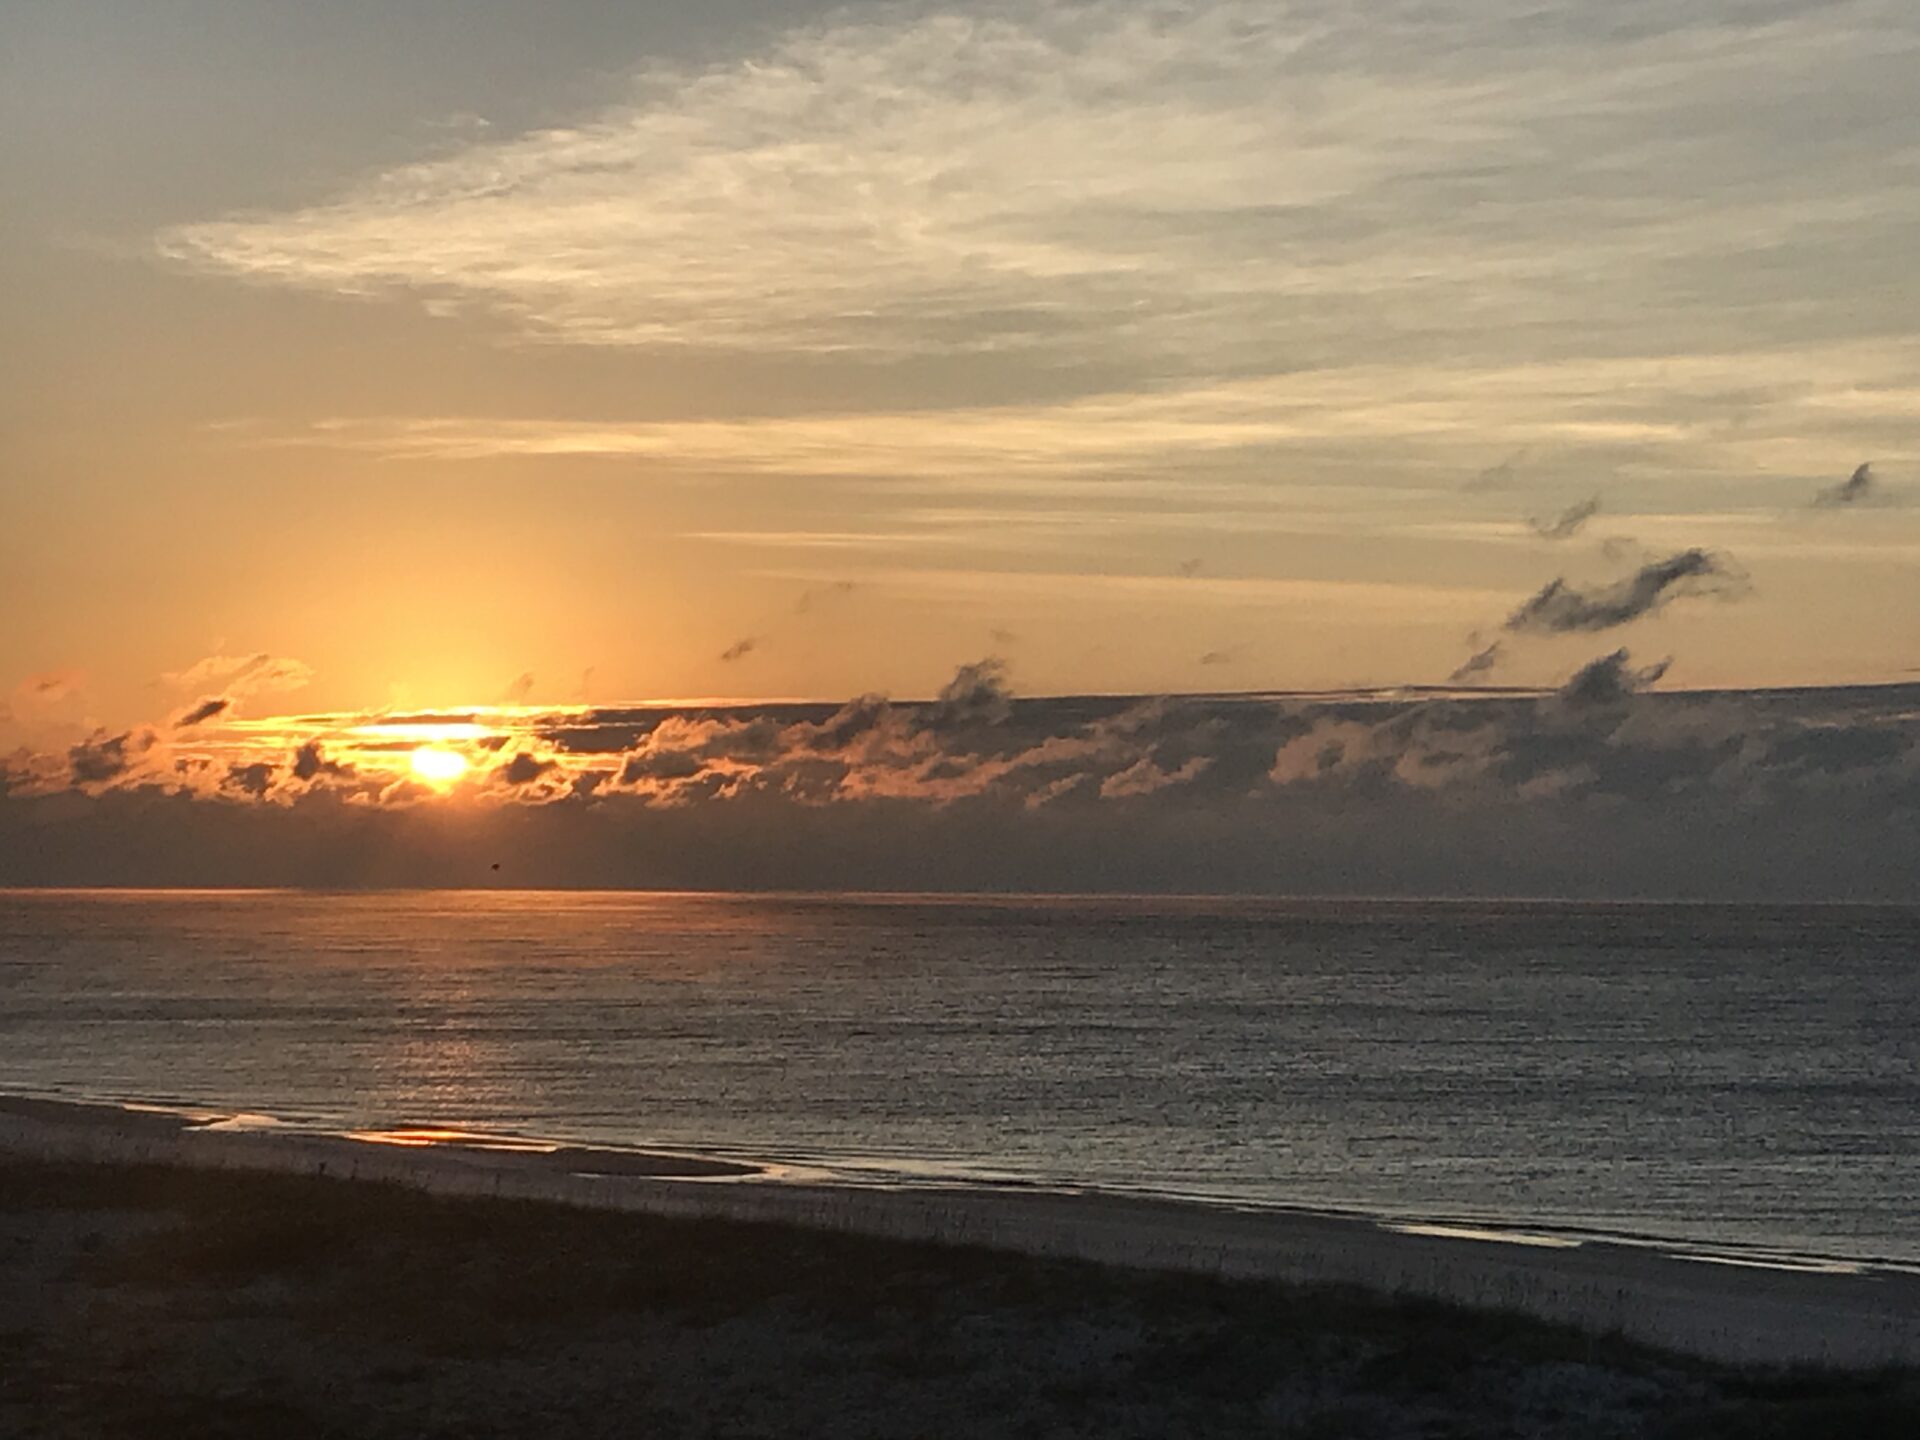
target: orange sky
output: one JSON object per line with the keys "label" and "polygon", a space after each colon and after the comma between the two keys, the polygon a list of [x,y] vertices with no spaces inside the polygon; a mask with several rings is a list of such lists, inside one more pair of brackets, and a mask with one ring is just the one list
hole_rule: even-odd
{"label": "orange sky", "polygon": [[[60,746],[225,696],[233,717],[474,704],[934,694],[960,664],[995,655],[1028,695],[1433,684],[1501,638],[1490,681],[1550,687],[1621,643],[1680,686],[1887,682],[1920,664],[1920,315],[1908,273],[1920,215],[1907,80],[1920,40],[1909,6],[1787,5],[1761,23],[1731,0],[1626,27],[1575,4],[1519,28],[1500,3],[1365,14],[1203,0],[1145,17],[1123,4],[629,16],[558,5],[532,36],[513,6],[385,8],[186,4],[166,18],[114,0],[77,0],[11,21],[0,69],[0,175],[17,202],[0,222],[0,691],[0,745]],[[1697,547],[1741,583],[1671,596],[1605,632],[1511,633],[1508,617],[1554,578],[1595,593]],[[298,664],[246,694],[176,678],[260,653]],[[1558,539],[1540,532],[1588,501],[1597,511]]]}

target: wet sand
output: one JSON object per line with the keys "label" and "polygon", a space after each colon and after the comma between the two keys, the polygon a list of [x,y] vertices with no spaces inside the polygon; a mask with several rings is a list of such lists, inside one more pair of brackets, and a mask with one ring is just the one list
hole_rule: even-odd
{"label": "wet sand", "polygon": [[388,1132],[377,1139],[197,1123],[176,1114],[0,1098],[0,1150],[39,1160],[272,1172],[388,1182],[442,1196],[479,1196],[702,1220],[772,1222],[895,1240],[976,1246],[1031,1256],[1185,1274],[1335,1286],[1519,1314],[1715,1361],[1740,1364],[1858,1367],[1920,1364],[1920,1275],[1888,1267],[1816,1262],[1434,1224],[1395,1224],[1354,1216],[1217,1206],[1107,1194],[1067,1194],[1016,1187],[918,1185],[894,1189],[799,1181],[745,1163],[688,1155],[483,1140],[434,1130]]}

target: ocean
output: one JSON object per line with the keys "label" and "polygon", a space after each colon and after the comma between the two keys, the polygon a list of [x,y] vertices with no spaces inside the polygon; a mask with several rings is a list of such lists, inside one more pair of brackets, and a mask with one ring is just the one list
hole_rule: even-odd
{"label": "ocean", "polygon": [[1920,1264],[1920,908],[1044,898],[825,897],[543,892],[11,892],[0,892],[0,1091],[242,1112],[293,1125],[366,1131],[437,1127],[602,1144],[655,1145],[772,1160],[862,1184],[1015,1183],[1122,1190]]}

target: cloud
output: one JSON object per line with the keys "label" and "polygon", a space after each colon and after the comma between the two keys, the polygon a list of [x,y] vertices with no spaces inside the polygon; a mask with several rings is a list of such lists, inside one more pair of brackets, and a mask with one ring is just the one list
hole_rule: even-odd
{"label": "cloud", "polygon": [[[1876,96],[1913,56],[1913,17],[1898,5],[1637,7],[1632,25],[1599,25],[1590,7],[1509,1],[1361,7],[1212,0],[1144,9],[1125,0],[1017,0],[962,14],[911,6],[814,23],[703,66],[648,62],[618,104],[519,136],[485,134],[298,208],[176,226],[158,238],[164,256],[237,277],[352,296],[410,295],[442,312],[476,308],[525,333],[587,345],[894,357],[972,352],[1164,358],[1156,372],[1300,352],[1352,358],[1391,334],[1441,353],[1491,348],[1518,329],[1572,329],[1603,351],[1625,334],[1658,330],[1649,350],[1709,318],[1721,329],[1777,324],[1831,265],[1823,240],[1844,235],[1858,255],[1897,256],[1911,210],[1897,170],[1904,132],[1885,124]],[[1631,197],[1590,180],[1632,161]],[[1754,294],[1735,317],[1722,296],[1743,281]],[[1835,130],[1804,124],[1816,96]],[[1831,150],[1837,129],[1854,137],[1843,158]]]}
{"label": "cloud", "polygon": [[1150,759],[1143,758],[1125,770],[1109,776],[1100,783],[1099,794],[1104,799],[1122,799],[1149,795],[1193,781],[1206,770],[1212,762],[1208,756],[1196,756],[1189,759],[1176,770],[1170,771],[1161,768]]}
{"label": "cloud", "polygon": [[[1509,1],[1351,6],[1203,0],[1174,6],[1012,0],[966,13],[871,6],[692,63],[648,62],[614,102],[522,135],[484,133],[274,212],[206,218],[157,237],[164,256],[229,278],[475,315],[509,336],[678,357],[748,355],[773,378],[718,412],[345,415],[294,434],[263,424],[251,441],[344,447],[425,462],[501,456],[543,466],[608,459],[640,476],[794,476],[829,485],[1062,494],[1087,511],[1128,486],[1165,496],[1170,473],[1213,519],[1344,493],[1370,535],[1460,484],[1571,487],[1617,471],[1663,497],[1739,474],[1802,502],[1809,453],[1913,458],[1920,375],[1916,328],[1834,301],[1837,276],[1901,273],[1917,211],[1900,132],[1881,112],[1916,55],[1912,7],[1704,4],[1602,24],[1594,7]],[[1597,633],[1706,587],[1699,574],[1640,595],[1557,582],[1510,621],[1516,630]],[[1072,592],[1158,603],[1132,576],[1004,576],[974,558],[899,583],[1046,600]],[[834,413],[805,408],[789,377],[825,356],[856,357],[804,392],[836,395]],[[747,616],[723,664],[784,640],[778,619]],[[1180,606],[1213,605],[1232,592],[1184,560]],[[791,543],[830,547],[895,543],[823,522]],[[1434,596],[1384,584],[1370,605],[1404,614]],[[1579,507],[1537,526],[1554,539],[1580,530]],[[243,691],[209,675],[187,693]]]}
{"label": "cloud", "polygon": [[858,587],[856,582],[843,579],[816,586],[810,586],[799,595],[793,604],[792,613],[796,615],[810,614],[819,604],[847,596],[855,591]]}
{"label": "cloud", "polygon": [[[842,482],[864,479],[931,490],[1085,494],[1085,478],[1098,475],[1106,494],[1162,494],[1165,465],[1175,460],[1214,499],[1250,504],[1273,489],[1277,456],[1330,472],[1447,495],[1460,468],[1493,437],[1617,464],[1630,459],[1638,473],[1684,480],[1798,476],[1866,424],[1846,417],[1845,396],[1913,382],[1920,419],[1920,346],[1865,340],[1723,350],[1695,348],[1654,355],[1531,357],[1522,363],[1469,354],[1290,367],[1276,374],[1144,379],[1136,385],[1041,402],[955,403],[722,418],[582,421],[531,417],[334,418],[291,432],[264,432],[249,443],[322,446],[422,462],[498,458],[643,461],[650,474],[784,475]],[[897,548],[909,538],[897,528],[883,532],[701,531],[738,542]],[[1747,395],[1750,413],[1737,428],[1718,419],[1729,391]],[[1377,494],[1368,504],[1371,518],[1385,519]]]}
{"label": "cloud", "polygon": [[1733,594],[1739,579],[1724,560],[1696,547],[1644,565],[1629,577],[1595,591],[1585,592],[1571,587],[1564,578],[1554,579],[1516,610],[1504,624],[1509,631],[1557,634],[1601,631],[1621,626],[1658,610],[1678,595]]}
{"label": "cloud", "polygon": [[1463,683],[1494,670],[1504,657],[1504,650],[1501,642],[1495,641],[1478,650],[1448,676],[1448,683],[1453,684]]}
{"label": "cloud", "polygon": [[276,767],[270,763],[262,761],[234,765],[229,768],[224,784],[227,788],[256,799],[265,797],[272,785]]}
{"label": "cloud", "polygon": [[618,773],[618,784],[629,787],[638,787],[650,782],[672,782],[690,779],[700,774],[706,767],[705,758],[686,750],[649,748],[643,751],[629,755],[624,760]]}
{"label": "cloud", "polygon": [[633,806],[674,811],[776,806],[792,827],[810,810],[894,806],[1055,812],[1122,800],[1171,816],[1349,802],[1392,809],[1394,795],[1452,795],[1466,808],[1603,803],[1653,811],[1681,793],[1757,813],[1807,800],[1883,807],[1920,806],[1920,688],[1813,692],[1792,697],[1648,693],[1667,665],[1635,666],[1624,648],[1589,663],[1554,692],[1497,691],[1400,699],[1375,695],[1016,698],[997,658],[963,665],[932,699],[904,702],[867,694],[844,703],[675,708],[648,706],[493,715],[469,753],[496,755],[467,782],[438,793],[411,782],[405,762],[418,740],[395,729],[440,735],[473,719],[463,714],[304,717],[305,737],[276,732],[272,721],[180,732],[100,732],[54,756],[18,752],[0,765],[8,798],[100,800],[134,792],[298,808],[322,801],[377,809],[431,805],[462,815],[500,806]]}
{"label": "cloud", "polygon": [[251,696],[291,692],[307,685],[314,675],[311,667],[296,659],[261,652],[246,656],[210,655],[181,671],[161,676],[163,683],[179,690],[216,689],[235,701]]}
{"label": "cloud", "polygon": [[1811,503],[1817,508],[1842,508],[1867,501],[1876,494],[1876,480],[1870,463],[1862,463],[1855,468],[1847,479],[1819,492]]}
{"label": "cloud", "polygon": [[353,766],[327,758],[319,741],[308,741],[297,747],[290,765],[291,774],[300,782],[310,782],[320,779],[350,779],[356,774]]}
{"label": "cloud", "polygon": [[1470,491],[1494,490],[1508,488],[1515,482],[1519,468],[1531,455],[1531,446],[1521,446],[1496,463],[1482,468],[1462,487]]}
{"label": "cloud", "polygon": [[1601,502],[1597,496],[1588,500],[1572,505],[1554,517],[1546,519],[1536,518],[1528,520],[1529,527],[1535,534],[1545,539],[1558,540],[1572,537],[1600,510]]}
{"label": "cloud", "polygon": [[1561,699],[1574,706],[1616,704],[1656,683],[1670,668],[1671,660],[1664,660],[1637,670],[1631,668],[1629,650],[1621,648],[1580,668],[1560,691]]}
{"label": "cloud", "polygon": [[[404,778],[411,739],[391,733],[395,721],[443,731],[458,715],[302,717],[325,734],[278,734],[267,721],[179,733],[101,732],[58,754],[0,759],[0,883],[473,883],[503,853],[515,853],[521,883],[1185,889],[1336,890],[1490,893],[1904,893],[1920,848],[1920,685],[1743,694],[1650,690],[1665,665],[1635,666],[1624,648],[1588,663],[1559,690],[1442,695],[1014,697],[996,661],[964,665],[933,699],[708,707],[639,706],[495,715],[498,760],[440,794]],[[1869,860],[1850,871],[1833,857],[1858,852]]]}
{"label": "cloud", "polygon": [[932,703],[919,716],[920,723],[932,730],[1001,724],[1011,713],[1012,697],[1006,682],[1006,663],[997,656],[961,666]]}
{"label": "cloud", "polygon": [[154,746],[156,736],[149,730],[133,730],[114,735],[99,730],[87,739],[72,746],[67,753],[71,778],[74,784],[82,786],[111,783],[130,773]]}
{"label": "cloud", "polygon": [[[1199,344],[1224,307],[1273,299],[1300,268],[1259,241],[1280,238],[1258,215],[1354,198],[1465,160],[1467,151],[1526,124],[1532,100],[1396,52],[1421,40],[1419,27],[1383,34],[1364,67],[1346,52],[1367,33],[1339,25],[1318,44],[1312,26],[1245,0],[1220,0],[1147,16],[1116,0],[1087,4],[1023,3],[993,15],[915,14],[795,29],[766,51],[702,69],[651,68],[634,79],[635,98],[575,124],[474,145],[367,179],[330,202],[287,213],[180,226],[160,237],[163,254],[242,276],[351,294],[409,290],[429,300],[478,304],[533,332],[588,344],[901,354],[1046,347],[1081,334],[1112,340],[1165,331],[1160,345]],[[1379,262],[1347,259],[1356,287]]]}
{"label": "cloud", "polygon": [[528,785],[551,773],[556,767],[553,759],[543,759],[521,751],[514,755],[494,772],[501,783],[515,787]]}
{"label": "cloud", "polygon": [[229,697],[218,696],[205,699],[177,715],[171,722],[173,729],[185,729],[198,725],[222,715],[231,709],[233,702]]}
{"label": "cloud", "polygon": [[59,709],[82,694],[85,683],[84,673],[78,669],[66,668],[31,675],[17,684],[8,696],[0,700],[0,727],[16,727],[24,731],[34,730],[50,720]]}
{"label": "cloud", "polygon": [[75,668],[64,668],[31,675],[19,683],[13,691],[13,700],[17,706],[32,707],[55,705],[76,695],[85,686],[85,672]]}

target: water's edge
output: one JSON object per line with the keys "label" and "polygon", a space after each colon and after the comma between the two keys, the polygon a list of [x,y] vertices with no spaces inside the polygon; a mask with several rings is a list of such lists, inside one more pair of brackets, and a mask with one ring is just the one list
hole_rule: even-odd
{"label": "water's edge", "polygon": [[1792,1259],[1516,1229],[1512,1231],[1311,1211],[1205,1204],[1186,1199],[961,1184],[849,1185],[769,1165],[763,1169],[679,1152],[552,1147],[484,1135],[450,1143],[240,1125],[170,1111],[0,1096],[0,1150],[47,1160],[281,1172],[389,1182],[443,1195],[486,1196],[672,1216],[798,1224],[878,1237],[979,1245],[1026,1254],[1240,1278],[1338,1285],[1521,1313],[1720,1362],[1851,1367],[1920,1363],[1920,1275],[1894,1266]]}
{"label": "water's edge", "polygon": [[304,1139],[325,1138],[409,1149],[541,1158],[604,1174],[609,1168],[684,1181],[778,1184],[896,1192],[1037,1194],[1176,1204],[1210,1212],[1303,1216],[1370,1224],[1431,1234],[1523,1244],[1568,1246],[1591,1243],[1640,1248],[1711,1263],[1838,1273],[1901,1272],[1920,1276],[1920,1263],[1882,1254],[1831,1248],[1788,1248],[1725,1236],[1711,1238],[1569,1222],[1520,1213],[1396,1208],[1252,1196],[1211,1191],[1203,1185],[1121,1184],[1072,1176],[1039,1177],[999,1173],[988,1167],[900,1158],[852,1160],[819,1154],[751,1152],[727,1145],[604,1140],[525,1130],[427,1124],[397,1128],[349,1126],[155,1097],[0,1089],[0,1113],[42,1106],[67,1116],[147,1116],[205,1134],[244,1132]]}

